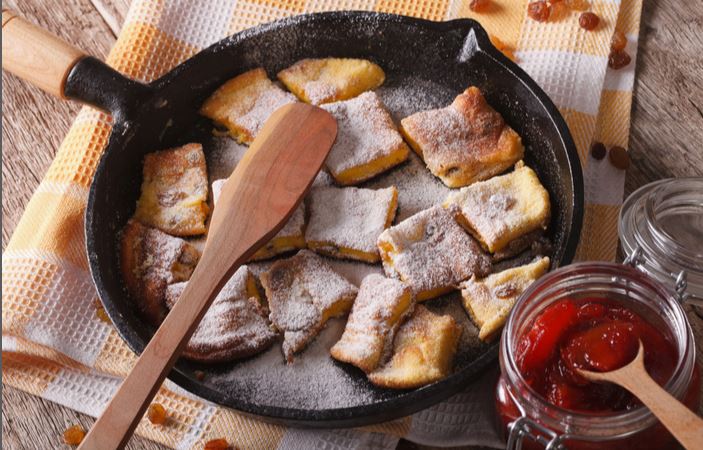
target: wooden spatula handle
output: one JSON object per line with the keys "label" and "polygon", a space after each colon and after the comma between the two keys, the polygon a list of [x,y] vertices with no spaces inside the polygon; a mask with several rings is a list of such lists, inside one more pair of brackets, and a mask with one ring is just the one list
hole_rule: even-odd
{"label": "wooden spatula handle", "polygon": [[2,68],[59,98],[65,98],[64,91],[65,82],[71,70],[79,60],[86,56],[84,52],[79,50],[52,34],[18,16],[11,10],[3,8],[2,15]]}
{"label": "wooden spatula handle", "polygon": [[617,374],[617,379],[610,378],[634,394],[642,401],[681,444],[687,449],[703,449],[703,420],[692,411],[666,391],[649,376],[648,376],[643,367],[640,371],[624,370]]}

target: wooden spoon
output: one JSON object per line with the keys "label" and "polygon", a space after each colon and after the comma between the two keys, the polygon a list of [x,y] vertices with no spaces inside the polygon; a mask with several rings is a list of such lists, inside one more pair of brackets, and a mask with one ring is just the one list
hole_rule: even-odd
{"label": "wooden spoon", "polygon": [[692,411],[665,390],[649,376],[644,367],[644,348],[640,340],[638,353],[630,363],[619,369],[608,372],[595,372],[581,369],[577,369],[578,373],[588,380],[596,382],[610,382],[618,385],[626,389],[636,396],[659,420],[686,449],[703,449],[703,420]]}
{"label": "wooden spoon", "polygon": [[132,370],[82,443],[80,449],[103,450],[123,447],[131,436],[150,402],[217,294],[233,273],[280,230],[303,198],[321,167],[336,137],[337,128],[334,118],[324,110],[307,104],[297,103],[281,107],[268,120],[224,186],[213,214],[203,254],[183,293],[146,347]]}

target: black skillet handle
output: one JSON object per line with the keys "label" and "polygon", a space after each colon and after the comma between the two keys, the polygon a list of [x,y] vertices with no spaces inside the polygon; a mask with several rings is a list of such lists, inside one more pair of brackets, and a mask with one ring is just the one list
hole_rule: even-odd
{"label": "black skillet handle", "polygon": [[96,58],[91,57],[50,33],[16,15],[12,10],[2,8],[2,68],[51,94],[63,99],[73,99],[91,105],[120,117],[129,116],[131,111],[137,110],[139,102],[150,93],[150,87],[126,78]]}

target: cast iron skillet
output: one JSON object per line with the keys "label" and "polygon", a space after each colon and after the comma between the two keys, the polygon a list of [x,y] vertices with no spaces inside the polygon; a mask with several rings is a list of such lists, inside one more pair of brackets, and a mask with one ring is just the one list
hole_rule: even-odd
{"label": "cast iron skillet", "polygon": [[[572,261],[580,232],[583,212],[583,179],[576,149],[566,125],[554,104],[529,76],[492,46],[485,31],[476,21],[465,19],[439,23],[395,15],[364,12],[332,12],[292,17],[241,32],[212,45],[151,84],[145,85],[127,79],[94,58],[87,57],[79,61],[68,76],[65,87],[66,96],[109,110],[115,119],[112,134],[97,168],[91,188],[86,213],[86,242],[90,266],[96,287],[109,315],[122,337],[135,352],[141,353],[154,329],[135,314],[135,308],[124,291],[118,263],[117,235],[134,211],[141,181],[142,158],[148,152],[201,139],[212,127],[197,114],[200,104],[227,79],[252,68],[264,66],[273,79],[278,71],[303,58],[335,56],[368,58],[378,63],[387,73],[387,84],[412,76],[439,82],[457,94],[471,84],[480,87],[489,102],[522,137],[526,147],[526,163],[535,169],[550,194],[553,211],[550,227],[554,248],[552,259],[556,267]],[[194,377],[193,370],[217,370],[181,360],[168,377],[189,391],[209,400],[270,421],[296,426],[323,427],[359,426],[399,418],[434,404],[459,391],[473,378],[496,361],[497,344],[489,345],[474,360],[458,361],[455,373],[442,381],[420,389],[405,391],[382,390],[369,404],[355,407],[320,410],[280,408],[251,404],[236,394],[216,391]],[[352,376],[363,378],[361,373],[352,371]]]}

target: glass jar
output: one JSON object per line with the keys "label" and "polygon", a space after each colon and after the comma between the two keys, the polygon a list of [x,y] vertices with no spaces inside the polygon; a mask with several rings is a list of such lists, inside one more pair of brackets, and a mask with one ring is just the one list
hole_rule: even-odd
{"label": "glass jar", "polygon": [[692,331],[677,297],[660,283],[644,273],[626,265],[595,262],[573,264],[549,273],[530,286],[516,303],[506,324],[500,345],[501,376],[496,387],[497,412],[508,443],[508,449],[550,449],[567,448],[571,450],[602,449],[670,449],[676,447],[676,441],[644,406],[619,413],[588,414],[566,410],[551,404],[528,385],[518,370],[516,350],[519,339],[529,328],[536,318],[549,306],[565,298],[578,299],[590,297],[602,297],[635,311],[670,337],[675,344],[678,358],[674,372],[664,387],[667,391],[693,409],[697,407],[700,394],[700,375],[695,359],[695,344]]}
{"label": "glass jar", "polygon": [[683,301],[694,305],[697,314],[703,317],[703,177],[660,180],[646,185],[633,192],[626,200],[621,208],[619,224],[619,236],[624,254],[630,258],[636,267],[668,287],[685,291]]}

